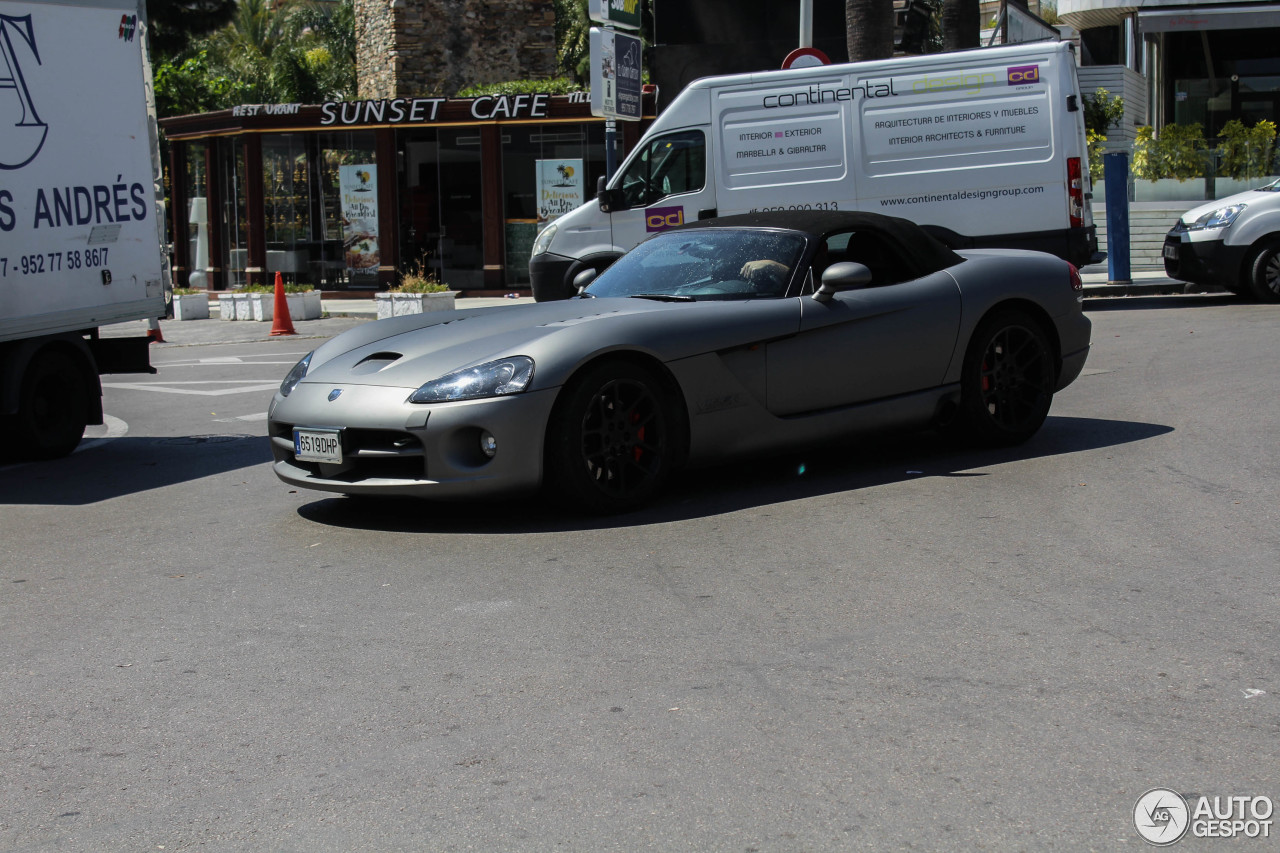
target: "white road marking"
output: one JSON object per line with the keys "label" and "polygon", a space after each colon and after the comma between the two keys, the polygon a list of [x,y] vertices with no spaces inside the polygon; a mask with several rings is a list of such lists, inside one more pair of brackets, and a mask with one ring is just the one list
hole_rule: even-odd
{"label": "white road marking", "polygon": [[251,414],[225,418],[215,418],[213,422],[255,422],[267,420],[268,412],[260,412]]}
{"label": "white road marking", "polygon": [[[165,384],[137,383],[102,383],[105,388],[203,396],[221,396],[244,393],[258,393],[278,389],[279,381],[264,382],[260,380],[204,380],[206,381],[170,382]],[[220,388],[211,390],[186,387],[171,387],[175,386],[208,385],[226,385],[240,383],[243,387]]]}

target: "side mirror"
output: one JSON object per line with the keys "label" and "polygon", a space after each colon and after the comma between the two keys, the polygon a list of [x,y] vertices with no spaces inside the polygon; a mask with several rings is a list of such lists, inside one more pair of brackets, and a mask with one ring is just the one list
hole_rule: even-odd
{"label": "side mirror", "polygon": [[825,270],[822,275],[820,288],[814,293],[813,298],[817,301],[823,303],[829,302],[834,295],[839,292],[865,287],[872,281],[872,274],[869,268],[863,264],[854,262],[841,262],[832,265]]}
{"label": "side mirror", "polygon": [[577,292],[583,291],[598,275],[598,271],[594,268],[586,268],[575,275],[572,283]]}
{"label": "side mirror", "polygon": [[597,182],[597,193],[596,197],[602,212],[608,213],[628,209],[621,189],[606,189],[606,176],[600,176]]}

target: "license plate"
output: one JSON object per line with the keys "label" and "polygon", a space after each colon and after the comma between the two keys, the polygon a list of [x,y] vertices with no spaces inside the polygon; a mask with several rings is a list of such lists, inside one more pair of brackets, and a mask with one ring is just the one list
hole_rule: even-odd
{"label": "license plate", "polygon": [[1175,261],[1178,260],[1178,244],[1170,243],[1166,243],[1163,247],[1163,257],[1167,259]]}
{"label": "license plate", "polygon": [[301,461],[342,464],[341,430],[304,429],[294,429],[294,437],[295,457]]}

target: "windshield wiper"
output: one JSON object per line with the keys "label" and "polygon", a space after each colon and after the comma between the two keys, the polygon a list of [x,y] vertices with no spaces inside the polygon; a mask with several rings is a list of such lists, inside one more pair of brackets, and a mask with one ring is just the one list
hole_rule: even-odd
{"label": "windshield wiper", "polygon": [[628,298],[635,298],[666,302],[692,302],[696,301],[695,297],[688,295],[683,295],[660,293],[641,293],[639,294],[631,294]]}

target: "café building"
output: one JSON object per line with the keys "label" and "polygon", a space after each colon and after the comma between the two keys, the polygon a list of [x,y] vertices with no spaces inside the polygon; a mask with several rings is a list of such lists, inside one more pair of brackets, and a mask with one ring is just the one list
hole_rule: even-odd
{"label": "caf\u00e9 building", "polygon": [[[272,283],[278,271],[288,281],[335,293],[373,291],[395,285],[401,272],[418,268],[462,293],[517,292],[529,285],[528,261],[532,243],[541,225],[594,197],[597,179],[606,172],[605,120],[591,115],[587,92],[562,95],[539,93],[483,96],[474,98],[406,97],[317,104],[244,105],[216,112],[160,120],[167,141],[174,284],[218,291]],[[644,122],[617,122],[618,162],[633,147],[654,112],[652,91],[644,96]]]}

